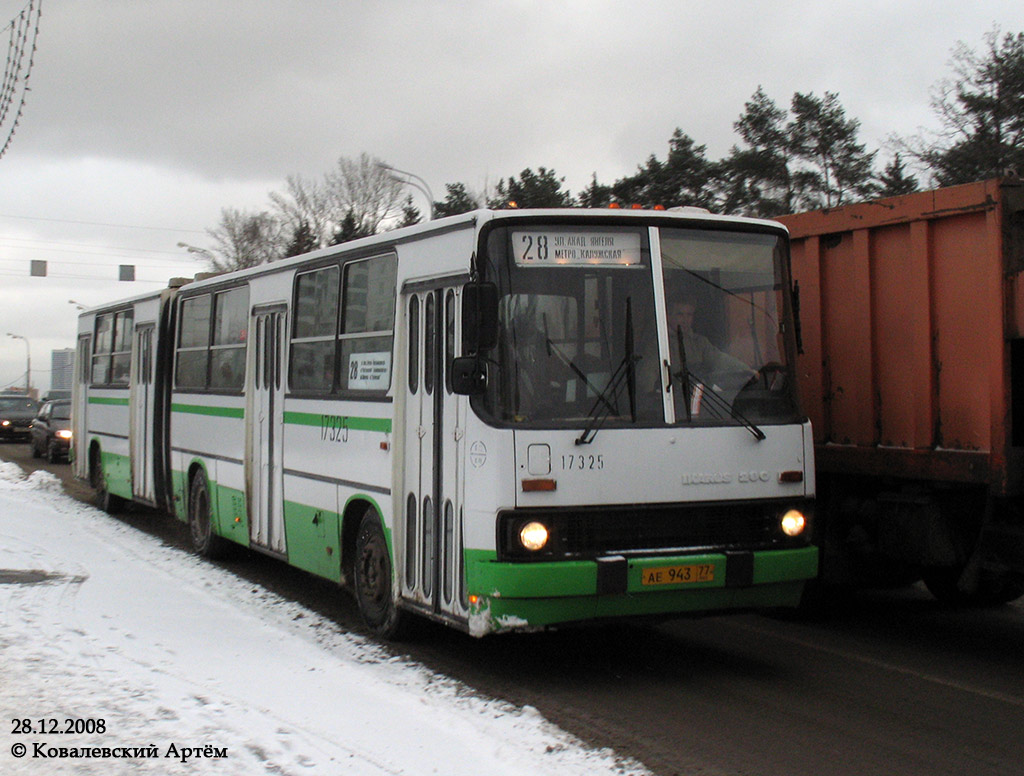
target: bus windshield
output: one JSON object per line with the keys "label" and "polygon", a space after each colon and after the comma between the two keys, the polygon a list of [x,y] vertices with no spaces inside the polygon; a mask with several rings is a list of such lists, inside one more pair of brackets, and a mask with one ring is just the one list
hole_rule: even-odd
{"label": "bus windshield", "polygon": [[[795,410],[788,364],[792,361],[783,319],[783,244],[778,234],[666,228],[657,233],[662,275],[655,280],[647,226],[513,226],[492,229],[487,240],[486,271],[499,287],[499,341],[489,358],[488,391],[478,401],[478,409],[493,421],[528,428],[590,428],[594,426],[740,425],[793,421]],[[665,308],[656,302],[656,286]]]}

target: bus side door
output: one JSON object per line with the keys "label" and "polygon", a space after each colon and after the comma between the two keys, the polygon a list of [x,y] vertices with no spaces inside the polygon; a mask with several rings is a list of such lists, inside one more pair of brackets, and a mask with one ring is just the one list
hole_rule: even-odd
{"label": "bus side door", "polygon": [[88,479],[88,452],[87,443],[89,386],[92,360],[92,335],[85,334],[78,337],[74,370],[75,374],[72,398],[72,445],[73,471],[76,478]]}
{"label": "bus side door", "polygon": [[153,324],[135,326],[130,371],[130,387],[129,442],[131,463],[132,490],[134,498],[151,504],[155,502],[154,472],[153,468],[154,392],[153,377],[154,361],[153,354],[155,328]]}
{"label": "bus side door", "polygon": [[246,480],[250,535],[250,543],[280,557],[286,556],[283,504],[283,456],[284,354],[286,311],[284,304],[267,308],[253,308],[250,324],[251,340],[249,395],[247,411]]}
{"label": "bus side door", "polygon": [[432,612],[461,619],[466,616],[463,549],[462,512],[465,444],[462,432],[465,419],[464,399],[450,391],[449,366],[456,353],[459,289],[443,287],[402,295],[407,351],[404,445],[406,449],[402,537],[404,550],[400,557],[403,595]]}

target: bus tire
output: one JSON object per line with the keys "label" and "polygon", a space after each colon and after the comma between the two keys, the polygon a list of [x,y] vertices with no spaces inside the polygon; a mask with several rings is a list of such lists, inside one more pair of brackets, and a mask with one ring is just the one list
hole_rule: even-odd
{"label": "bus tire", "polygon": [[228,549],[227,541],[214,533],[212,526],[209,488],[205,474],[200,470],[193,478],[189,492],[188,509],[188,522],[192,546],[195,552],[203,557],[212,559],[223,557]]}
{"label": "bus tire", "polygon": [[354,591],[360,613],[364,621],[377,637],[385,639],[396,639],[400,637],[404,621],[401,612],[397,609],[392,592],[392,567],[387,543],[376,511],[370,508],[362,518],[356,540],[354,579]]}
{"label": "bus tire", "polygon": [[97,505],[105,512],[109,514],[117,514],[122,511],[125,503],[123,498],[113,494],[107,489],[105,477],[103,472],[101,454],[98,446],[93,446],[90,453],[90,482],[95,492]]}

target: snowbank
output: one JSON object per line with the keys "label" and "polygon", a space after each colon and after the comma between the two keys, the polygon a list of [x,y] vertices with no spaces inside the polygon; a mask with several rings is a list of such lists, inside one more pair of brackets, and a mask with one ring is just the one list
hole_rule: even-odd
{"label": "snowbank", "polygon": [[[0,751],[0,772],[7,774],[299,774],[435,774],[475,776],[642,774],[645,770],[606,751],[594,751],[547,722],[536,710],[481,698],[456,681],[393,657],[377,644],[341,631],[335,623],[135,530],[101,512],[62,495],[58,479],[43,471],[26,478],[16,464],[0,461],[0,706],[6,711]],[[13,719],[31,720],[31,733],[13,733]],[[26,756],[13,755],[23,744]]]}

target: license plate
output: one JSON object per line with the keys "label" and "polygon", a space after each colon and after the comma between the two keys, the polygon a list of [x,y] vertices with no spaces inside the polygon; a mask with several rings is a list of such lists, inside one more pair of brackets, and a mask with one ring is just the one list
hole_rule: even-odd
{"label": "license plate", "polygon": [[715,577],[715,564],[687,564],[643,569],[641,582],[645,586],[713,582]]}

